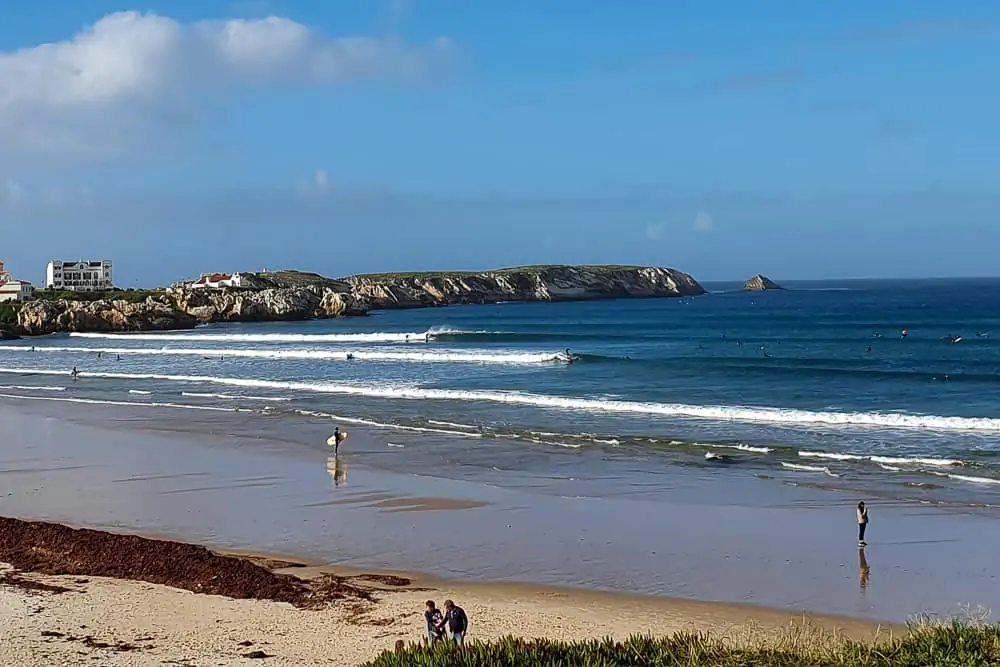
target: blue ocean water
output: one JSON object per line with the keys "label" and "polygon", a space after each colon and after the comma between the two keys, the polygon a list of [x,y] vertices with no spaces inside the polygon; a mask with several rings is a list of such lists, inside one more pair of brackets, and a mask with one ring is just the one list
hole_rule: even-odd
{"label": "blue ocean water", "polygon": [[[707,285],[711,293],[696,298],[543,304],[505,304],[378,312],[367,318],[299,323],[211,326],[188,332],[54,336],[0,346],[1,393],[58,400],[143,403],[253,411],[295,419],[328,416],[341,424],[381,429],[387,445],[412,449],[405,464],[478,479],[513,466],[570,470],[622,467],[625,483],[659,470],[675,473],[725,466],[763,479],[875,491],[903,499],[986,506],[1000,503],[1000,279],[791,283],[785,292],[743,293],[738,285]],[[75,366],[81,375],[72,382],[67,374]],[[568,347],[575,363],[559,358]]]}

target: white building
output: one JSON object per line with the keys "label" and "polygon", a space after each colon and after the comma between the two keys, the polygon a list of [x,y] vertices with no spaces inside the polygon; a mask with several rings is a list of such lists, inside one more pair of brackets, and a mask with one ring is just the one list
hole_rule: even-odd
{"label": "white building", "polygon": [[5,270],[4,263],[0,260],[0,302],[17,301],[28,301],[34,298],[34,288],[30,282],[17,280],[12,277],[10,273]]}
{"label": "white building", "polygon": [[210,288],[220,288],[229,287],[238,288],[244,286],[244,280],[240,273],[231,274],[221,273],[203,273],[198,280],[188,286],[193,289]]}
{"label": "white building", "polygon": [[96,292],[101,292],[113,289],[112,264],[111,260],[95,261],[50,261],[47,266],[45,288],[63,291]]}

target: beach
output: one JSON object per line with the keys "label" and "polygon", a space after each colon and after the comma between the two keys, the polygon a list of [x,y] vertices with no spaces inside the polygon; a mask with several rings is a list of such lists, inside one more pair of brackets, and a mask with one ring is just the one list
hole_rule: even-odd
{"label": "beach", "polygon": [[[512,583],[755,606],[793,613],[837,614],[875,622],[902,623],[916,613],[947,616],[961,613],[964,606],[998,606],[994,557],[998,545],[991,518],[908,504],[874,503],[868,549],[857,549],[852,500],[829,501],[829,492],[798,486],[784,504],[751,503],[753,478],[739,484],[720,476],[688,477],[676,503],[619,498],[569,498],[357,465],[350,449],[335,460],[324,443],[331,427],[328,420],[307,421],[296,433],[312,431],[316,447],[281,440],[282,419],[251,413],[61,403],[57,417],[48,402],[7,400],[0,407],[3,443],[1,515],[161,536],[228,550],[275,554],[312,563],[372,571],[424,573],[453,583]],[[391,450],[372,433],[356,428],[344,448]],[[685,499],[694,497],[710,499],[698,505]]]}

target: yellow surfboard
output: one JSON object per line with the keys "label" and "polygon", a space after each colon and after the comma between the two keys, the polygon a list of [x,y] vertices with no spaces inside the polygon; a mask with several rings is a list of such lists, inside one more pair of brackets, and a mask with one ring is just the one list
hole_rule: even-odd
{"label": "yellow surfboard", "polygon": [[[336,441],[336,436],[331,434],[326,443],[330,446],[336,446],[337,442]],[[341,431],[340,434],[341,438],[341,442],[348,438],[348,433],[345,431]]]}

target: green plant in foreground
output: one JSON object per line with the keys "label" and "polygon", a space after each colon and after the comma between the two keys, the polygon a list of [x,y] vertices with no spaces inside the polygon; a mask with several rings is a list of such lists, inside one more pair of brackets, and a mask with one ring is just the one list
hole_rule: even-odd
{"label": "green plant in foreground", "polygon": [[945,625],[912,628],[904,637],[864,643],[827,635],[817,639],[814,633],[797,633],[752,641],[717,638],[706,634],[680,633],[664,638],[633,636],[621,643],[609,639],[566,643],[547,640],[529,640],[507,637],[491,642],[473,642],[458,650],[445,642],[431,648],[413,644],[403,652],[384,652],[364,667],[681,667],[981,667],[1000,665],[1000,626],[974,626],[957,622]]}
{"label": "green plant in foreground", "polygon": [[0,302],[0,326],[10,326],[18,324],[18,314],[23,304],[19,302]]}

